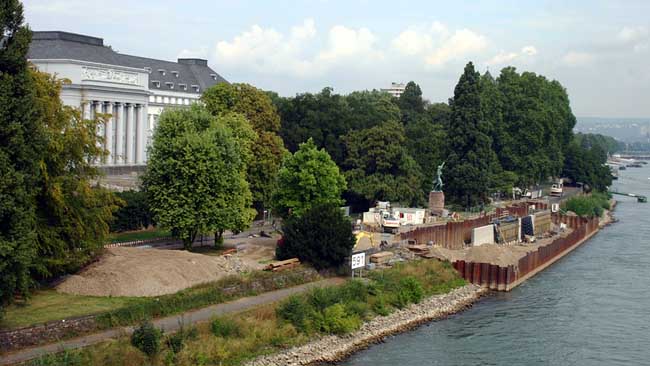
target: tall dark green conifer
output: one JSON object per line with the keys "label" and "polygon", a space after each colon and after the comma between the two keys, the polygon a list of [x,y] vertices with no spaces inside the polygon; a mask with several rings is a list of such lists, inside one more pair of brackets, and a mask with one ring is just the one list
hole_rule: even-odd
{"label": "tall dark green conifer", "polygon": [[496,155],[492,149],[492,141],[486,131],[490,129],[485,119],[481,101],[480,76],[471,62],[466,65],[464,72],[455,88],[454,97],[450,102],[452,111],[448,129],[448,153],[446,167],[446,180],[444,191],[451,201],[466,207],[472,206],[486,201],[488,196],[490,182],[493,175],[493,171],[498,165]]}
{"label": "tall dark green conifer", "polygon": [[401,116],[402,122],[406,125],[415,122],[422,118],[425,111],[425,106],[420,86],[411,80],[406,86],[404,91],[400,96],[398,100],[398,105],[400,109],[402,117]]}
{"label": "tall dark green conifer", "polygon": [[35,198],[39,173],[38,165],[44,144],[40,121],[42,117],[36,112],[33,80],[29,71],[26,57],[31,38],[31,32],[24,24],[23,7],[18,0],[0,0],[0,279],[0,304],[6,304],[12,301],[15,295],[26,295],[31,284],[30,271],[36,251],[35,240]]}

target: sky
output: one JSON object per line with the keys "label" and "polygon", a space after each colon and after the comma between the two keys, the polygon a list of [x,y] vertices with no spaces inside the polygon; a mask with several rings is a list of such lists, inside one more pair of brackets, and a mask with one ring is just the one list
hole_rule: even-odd
{"label": "sky", "polygon": [[650,0],[458,1],[282,0],[264,1],[176,0],[101,1],[91,0],[24,0],[26,20],[32,30],[59,30],[96,36],[121,53],[168,60],[184,57],[207,58],[211,67],[230,82],[243,82],[287,96],[331,87],[338,93],[387,87],[393,82],[414,81],[420,85],[425,98],[433,102],[444,102],[453,96],[453,89],[466,63],[472,60],[482,74],[487,69],[496,77],[504,66],[514,66],[520,71],[531,71],[559,81],[568,91],[573,111],[578,116],[650,118]]}

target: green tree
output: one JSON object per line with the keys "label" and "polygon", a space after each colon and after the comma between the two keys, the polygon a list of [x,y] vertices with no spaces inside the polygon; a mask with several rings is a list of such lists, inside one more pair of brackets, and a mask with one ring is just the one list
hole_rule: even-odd
{"label": "green tree", "polygon": [[112,215],[121,201],[108,190],[91,184],[100,176],[99,170],[90,163],[105,155],[106,151],[100,145],[101,140],[96,133],[98,124],[104,122],[100,119],[84,120],[78,109],[63,105],[60,98],[62,83],[54,77],[37,71],[33,72],[34,88],[38,99],[37,107],[43,117],[43,126],[47,143],[46,150],[40,160],[40,172],[39,191],[36,198],[37,208],[37,241],[38,255],[34,263],[33,273],[36,278],[50,277],[75,271],[98,254],[107,238]]}
{"label": "green tree", "polygon": [[455,88],[454,97],[451,101],[451,118],[447,128],[448,134],[448,149],[445,191],[451,201],[469,207],[487,200],[494,167],[498,164],[496,155],[492,149],[492,141],[489,135],[485,132],[487,128],[481,103],[480,82],[480,74],[474,70],[474,66],[470,61],[465,68],[464,72]]}
{"label": "green tree", "polygon": [[114,213],[114,219],[110,225],[110,232],[118,232],[134,230],[140,230],[154,224],[153,218],[145,192],[132,190],[122,191],[114,194],[125,203]]}
{"label": "green tree", "polygon": [[393,97],[386,93],[377,91],[355,91],[346,96],[335,94],[331,88],[324,88],[320,93],[314,94],[309,93],[299,94],[292,98],[275,98],[275,102],[281,117],[282,125],[280,133],[289,151],[293,152],[297,151],[299,144],[312,137],[317,147],[326,149],[332,158],[338,165],[342,165],[344,159],[345,147],[342,137],[351,131],[374,127],[384,121],[400,119],[400,111]]}
{"label": "green tree", "polygon": [[258,136],[251,149],[253,158],[247,166],[247,177],[255,206],[260,209],[268,205],[275,187],[276,178],[284,155],[286,151],[282,140],[278,134],[280,127],[280,118],[268,94],[248,84],[234,84],[220,83],[206,90],[201,98],[208,111],[217,116],[230,112],[240,113],[247,119]]}
{"label": "green tree", "polygon": [[315,205],[300,216],[291,216],[283,223],[283,236],[276,249],[276,257],[281,260],[296,257],[303,261],[311,263],[318,269],[338,266],[344,263],[346,257],[350,256],[356,240],[352,230],[352,224],[337,205]]}
{"label": "green tree", "polygon": [[404,124],[407,125],[421,119],[425,111],[425,103],[422,97],[422,91],[418,84],[412,81],[410,81],[406,86],[404,91],[398,99],[398,103],[401,113],[401,119]]}
{"label": "green tree", "polygon": [[171,229],[172,233],[182,240],[186,249],[190,249],[197,234],[210,231],[216,232],[217,237],[215,241],[219,242],[225,229],[240,230],[249,225],[254,213],[249,209],[252,197],[245,176],[244,149],[226,123],[222,119],[213,117],[204,107],[194,106],[192,108],[166,111],[161,115],[150,150],[150,158],[143,181],[155,219],[160,225]]}
{"label": "green tree", "polygon": [[416,162],[408,153],[404,128],[399,122],[389,121],[372,128],[350,132],[344,139],[347,153],[344,165],[346,169],[345,174],[348,184],[349,190],[368,201],[385,200],[400,202],[406,204],[417,204],[423,201],[421,186],[422,177]]}
{"label": "green tree", "polygon": [[436,170],[437,165],[445,160],[445,147],[447,134],[445,128],[448,124],[450,109],[447,104],[437,103],[428,107],[425,114],[420,118],[405,126],[406,141],[408,152],[415,160],[419,166],[422,173],[422,191],[426,198],[430,191],[431,191]]}
{"label": "green tree", "polygon": [[285,218],[291,215],[301,215],[315,205],[329,204],[340,207],[343,203],[341,195],[346,188],[346,182],[338,167],[324,149],[318,149],[311,138],[305,143],[301,144],[298,150],[292,155],[288,155],[285,159],[278,175],[278,188],[274,197],[274,209]]}
{"label": "green tree", "polygon": [[42,128],[42,117],[36,107],[36,93],[34,89],[33,74],[29,72],[26,56],[31,39],[31,32],[24,24],[23,7],[18,0],[1,0],[0,5],[0,201],[0,301],[0,306],[11,302],[15,295],[28,295],[33,282],[29,274],[38,249],[34,244],[36,237],[36,210],[34,198],[38,192],[40,158],[45,148],[44,134]]}

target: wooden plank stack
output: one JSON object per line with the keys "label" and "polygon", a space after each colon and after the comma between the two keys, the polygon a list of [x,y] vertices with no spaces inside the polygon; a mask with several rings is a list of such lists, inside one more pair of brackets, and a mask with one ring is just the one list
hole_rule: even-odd
{"label": "wooden plank stack", "polygon": [[291,259],[280,261],[274,262],[265,267],[265,270],[271,271],[275,272],[293,268],[298,266],[299,264],[300,266],[300,260],[297,258],[291,258]]}

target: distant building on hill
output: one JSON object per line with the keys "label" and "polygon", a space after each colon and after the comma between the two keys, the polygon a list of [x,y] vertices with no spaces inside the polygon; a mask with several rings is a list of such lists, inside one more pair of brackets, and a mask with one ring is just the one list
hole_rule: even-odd
{"label": "distant building on hill", "polygon": [[69,80],[70,84],[64,84],[60,97],[64,104],[80,108],[85,118],[91,118],[96,113],[105,113],[111,115],[99,133],[104,137],[109,156],[98,165],[105,167],[144,166],[147,160],[146,150],[159,116],[164,109],[189,105],[197,101],[204,90],[216,84],[228,82],[207,65],[207,60],[192,58],[179,59],[175,62],[121,54],[104,45],[102,38],[59,31],[34,32],[27,58],[40,70]]}
{"label": "distant building on hill", "polygon": [[402,83],[400,83],[392,82],[390,87],[388,88],[383,88],[380,90],[388,93],[397,98],[399,98],[405,90],[406,84]]}

